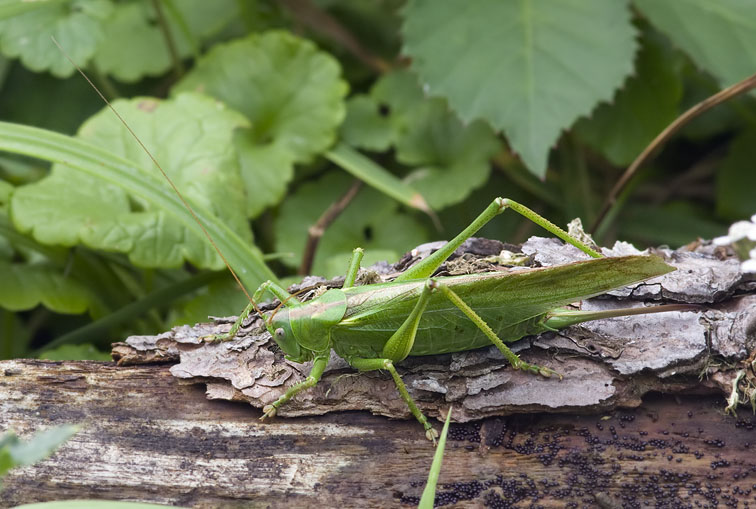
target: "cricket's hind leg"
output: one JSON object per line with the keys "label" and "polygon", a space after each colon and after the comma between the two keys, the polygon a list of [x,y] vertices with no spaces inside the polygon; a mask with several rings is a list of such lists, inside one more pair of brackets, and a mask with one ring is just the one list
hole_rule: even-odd
{"label": "cricket's hind leg", "polygon": [[508,208],[513,210],[537,224],[564,241],[576,247],[590,256],[598,259],[604,256],[530,209],[519,203],[506,198],[496,198],[474,221],[457,236],[431,255],[408,269],[398,277],[395,281],[405,281],[430,277],[438,268],[462,243],[473,235],[482,227],[496,216]]}
{"label": "cricket's hind leg", "polygon": [[528,363],[524,361],[507,347],[505,343],[500,339],[490,327],[476,312],[445,284],[435,281],[431,281],[431,287],[439,291],[468,317],[491,341],[500,351],[510,363],[514,369],[522,370],[548,377],[555,375],[562,379],[562,375],[549,368]]}

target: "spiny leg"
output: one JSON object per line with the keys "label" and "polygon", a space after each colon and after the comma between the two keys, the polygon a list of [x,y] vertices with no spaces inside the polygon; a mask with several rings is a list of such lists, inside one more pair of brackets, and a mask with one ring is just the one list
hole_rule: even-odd
{"label": "spiny leg", "polygon": [[349,364],[359,370],[364,371],[380,370],[384,369],[389,371],[402,398],[409,408],[412,414],[423,426],[426,431],[426,437],[435,444],[438,433],[432,426],[424,415],[417,406],[408,391],[404,383],[395,368],[391,360],[378,358],[374,359],[352,357],[348,359]]}
{"label": "spiny leg", "polygon": [[562,375],[549,368],[539,366],[525,362],[517,355],[509,349],[506,345],[495,333],[490,327],[476,312],[445,284],[434,281],[432,286],[440,291],[474,323],[491,341],[501,352],[514,368],[523,370],[549,377],[556,374],[562,380]]}
{"label": "spiny leg", "polygon": [[[251,301],[245,308],[231,327],[227,333],[208,335],[201,339],[206,342],[215,343],[233,340],[237,333],[253,310],[255,310],[255,305]],[[289,302],[293,300],[288,292],[278,284],[268,280],[260,285],[253,295],[252,300],[255,302],[259,302],[266,291],[269,291],[283,302]]]}
{"label": "spiny leg", "polygon": [[330,351],[322,354],[315,357],[312,368],[308,376],[305,380],[294,385],[287,390],[285,394],[278,398],[274,403],[264,406],[263,410],[263,414],[260,419],[271,418],[275,416],[278,408],[300,392],[316,385],[320,379],[324,371],[330,356]]}
{"label": "spiny leg", "polygon": [[473,235],[488,222],[508,208],[512,209],[545,229],[566,242],[576,247],[590,256],[599,258],[603,256],[535,212],[521,204],[507,198],[496,198],[473,222],[458,235],[433,254],[411,267],[398,277],[395,281],[405,281],[430,277],[438,268],[462,243]]}

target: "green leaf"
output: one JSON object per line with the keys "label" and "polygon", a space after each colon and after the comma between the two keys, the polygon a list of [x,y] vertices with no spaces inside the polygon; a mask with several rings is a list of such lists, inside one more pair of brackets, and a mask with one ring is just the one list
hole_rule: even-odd
{"label": "green leaf", "polygon": [[394,144],[398,161],[412,168],[405,180],[425,198],[433,209],[437,210],[461,201],[473,191],[485,183],[490,173],[490,158],[500,150],[500,145],[490,127],[480,120],[464,125],[455,114],[449,111],[445,101],[438,99],[425,99],[413,75],[407,72],[396,72],[384,76],[373,88],[371,94],[380,108],[385,108],[394,128]]}
{"label": "green leaf", "polygon": [[[185,226],[167,217],[164,211],[147,203],[143,196],[130,194],[117,184],[102,182],[62,164],[56,164],[48,177],[34,184],[17,188],[12,200],[13,220],[21,232],[31,232],[36,240],[46,244],[71,246],[81,242],[93,248],[126,252],[134,264],[145,267],[176,267],[188,260],[200,267],[221,268],[219,261],[204,237],[188,236]],[[232,144],[233,130],[246,122],[241,116],[232,111],[218,107],[215,101],[199,95],[186,94],[169,101],[140,98],[129,101],[117,101],[114,105],[151,151],[187,199],[218,216],[247,243],[252,239],[242,209],[244,199]],[[113,156],[121,156],[138,170],[136,177],[163,187],[162,178],[147,155],[110,111],[105,109],[84,124],[77,136],[107,149]]]}
{"label": "green leaf", "polygon": [[[170,69],[172,63],[164,32],[158,23],[152,2],[142,1],[116,5],[113,14],[104,22],[104,30],[108,36],[98,47],[94,60],[99,72],[112,75],[119,80],[127,82],[134,82],[145,76],[158,76]],[[182,21],[187,14],[192,22],[188,28],[193,40],[203,38],[214,34],[234,18],[236,12],[234,0],[217,0],[210,2],[203,0],[183,0],[175,5],[181,11]],[[193,44],[171,15],[172,11],[164,7],[167,24],[179,57],[184,58],[192,54]],[[204,23],[197,23],[200,16]]]}
{"label": "green leaf", "polygon": [[42,4],[38,8],[4,19],[0,19],[0,50],[8,57],[18,57],[26,67],[36,72],[47,71],[58,77],[65,77],[74,73],[74,67],[55,46],[50,37],[54,36],[76,64],[83,67],[94,54],[97,46],[104,37],[103,22],[111,13],[112,3],[108,0],[73,0],[66,2],[50,2]]}
{"label": "green leaf", "polygon": [[756,187],[756,172],[754,168],[754,162],[756,158],[756,130],[752,129],[743,133],[731,144],[729,152],[716,175],[716,205],[717,215],[730,221],[742,219],[749,217],[756,212],[756,203],[754,191]]}
{"label": "green leaf", "polygon": [[112,360],[110,354],[99,350],[89,343],[74,345],[62,345],[56,348],[44,350],[39,356],[40,359],[59,361],[68,360],[85,360],[108,361]]}
{"label": "green leaf", "polygon": [[0,286],[0,307],[15,311],[28,310],[42,304],[49,309],[58,313],[77,314],[83,313],[91,306],[93,297],[85,286],[77,281],[66,277],[56,268],[43,264],[33,264],[27,265],[0,260],[0,272],[3,282]]}
{"label": "green leaf", "polygon": [[[179,251],[198,266],[219,269],[223,266],[216,252],[208,246],[202,230],[181,201],[164,183],[148,176],[146,168],[114,154],[113,149],[105,150],[84,141],[44,130],[0,122],[0,150],[27,155],[55,162],[64,162],[72,168],[92,178],[108,191],[102,195],[118,196],[117,190],[128,193],[133,199],[132,206],[137,212],[131,212],[131,207],[124,212],[126,224],[116,221],[116,233],[123,232],[126,226],[137,231],[138,219],[153,217],[152,223],[158,226],[133,241],[135,247],[140,241],[147,244],[142,251],[149,252],[149,243],[161,243],[153,234],[166,228],[185,229],[180,235],[182,245]],[[195,201],[194,210],[196,215],[214,237],[215,242],[247,286],[253,288],[266,279],[275,279],[274,274],[266,266],[258,249],[244,240],[244,231],[236,232],[229,227],[226,220],[208,211],[202,204]],[[199,134],[208,135],[189,116],[184,123],[197,127],[193,136],[186,137],[182,142],[188,145],[161,148],[174,155],[179,164],[187,164],[200,174],[206,171],[213,173],[217,170],[217,164],[195,167],[198,160],[190,161],[183,158],[191,152]],[[219,203],[212,204],[212,212],[226,209],[234,191],[221,184],[216,188],[223,190]],[[206,103],[204,108],[197,104],[191,110],[200,115],[211,102],[217,111],[219,106],[206,98],[195,96],[178,101],[185,103]],[[102,232],[108,221],[102,222],[98,214],[88,219]],[[79,234],[89,239],[97,232],[84,223]],[[46,236],[65,237],[40,224]],[[160,130],[162,137],[156,141],[159,145],[171,134]],[[204,190],[193,188],[184,190],[190,195]],[[63,226],[78,225],[62,217]],[[33,200],[25,206],[34,213]],[[210,132],[208,138],[215,138],[220,133]],[[138,212],[146,207],[155,212]],[[21,187],[14,195],[14,202],[21,192]],[[210,147],[210,154],[216,154],[217,149]],[[58,219],[61,214],[56,213],[50,219]],[[181,123],[178,117],[170,123]],[[19,221],[18,214],[14,213],[14,220]],[[87,196],[86,200],[94,200],[94,196]],[[160,254],[160,260],[165,260],[165,254]],[[198,197],[203,203],[209,200]],[[156,104],[147,100],[146,105]],[[155,112],[149,109],[141,113]],[[62,188],[73,193],[71,188]],[[201,175],[198,181],[205,181]],[[114,241],[122,240],[115,236]]]}
{"label": "green leaf", "polygon": [[624,87],[617,93],[612,104],[602,104],[593,113],[589,119],[581,119],[575,126],[576,134],[584,141],[605,155],[609,161],[618,166],[627,166],[638,156],[653,138],[678,116],[679,103],[682,97],[682,84],[679,74],[670,64],[672,60],[671,51],[664,52],[660,45],[645,39],[636,60],[636,74],[627,80]]}
{"label": "green leaf", "polygon": [[[404,11],[404,53],[412,58],[412,67],[420,75],[426,93],[445,97],[466,123],[478,118],[487,119],[494,127],[505,132],[514,151],[518,152],[531,171],[540,176],[545,175],[549,150],[556,142],[561,131],[571,125],[579,116],[587,114],[599,102],[608,100],[632,70],[636,32],[630,21],[631,15],[626,1],[584,0],[501,1],[497,0],[474,0],[437,2],[430,0],[412,0]],[[434,203],[422,188],[418,188],[430,202]]]}
{"label": "green leaf", "polygon": [[419,504],[417,509],[433,509],[435,498],[436,487],[442,464],[445,447],[452,411],[452,407],[450,407],[442,430],[429,473],[428,480],[425,487]]}
{"label": "green leaf", "polygon": [[345,116],[344,96],[348,86],[340,79],[340,65],[331,56],[318,50],[311,42],[280,31],[271,31],[261,35],[255,34],[224,45],[216,45],[176,87],[175,91],[200,90],[216,97],[247,116],[253,127],[237,135],[237,144],[247,196],[247,214],[253,218],[267,207],[279,201],[293,175],[293,164],[309,162],[315,155],[322,152],[334,142],[336,131]]}
{"label": "green leaf", "polygon": [[[345,274],[352,250],[358,246],[366,249],[366,255],[362,265],[367,266],[374,262],[371,251],[380,249],[382,259],[387,259],[387,251],[392,252],[394,260],[407,250],[427,240],[427,233],[420,223],[408,215],[398,213],[398,203],[373,189],[363,187],[355,198],[343,212],[327,229],[320,242],[313,267],[312,273],[329,277]],[[329,205],[340,197],[350,185],[351,177],[341,172],[334,171],[317,180],[303,184],[281,206],[275,224],[277,233],[276,250],[280,252],[293,252],[297,255],[293,259],[283,258],[283,262],[291,266],[297,266],[302,258],[308,227],[316,222]],[[341,268],[337,269],[329,259],[337,256],[342,258]]]}
{"label": "green leaf", "polygon": [[[417,83],[415,76],[407,72],[392,72],[382,77],[374,86],[368,96],[358,96],[351,101],[353,114],[342,130],[342,136],[369,150],[386,150],[390,145],[395,147],[397,160],[411,168],[404,180],[406,187],[417,191],[436,210],[464,200],[474,189],[483,185],[490,173],[490,158],[500,150],[500,145],[492,130],[480,120],[465,126],[448,108],[443,99],[426,99]],[[386,181],[380,189],[406,204],[407,197],[400,199]],[[370,184],[370,179],[353,173]],[[331,157],[334,162],[342,163]]]}
{"label": "green leaf", "polygon": [[134,82],[145,76],[159,76],[168,70],[172,63],[163,32],[152,17],[152,12],[149,5],[143,2],[116,5],[113,13],[104,23],[104,30],[108,35],[98,47],[93,61],[100,72],[111,75],[124,82]]}
{"label": "green leaf", "polygon": [[0,179],[0,207],[4,208],[7,204],[9,200],[11,194],[15,187],[11,184]]}
{"label": "green leaf", "polygon": [[722,86],[731,85],[754,73],[756,66],[756,3],[742,0],[679,0],[669,1],[647,0],[634,0],[634,4],[649,20],[652,24],[667,35],[673,42],[690,56],[697,65],[714,75]]}
{"label": "green leaf", "polygon": [[379,105],[372,97],[365,95],[359,95],[348,99],[347,104],[347,114],[340,130],[340,138],[350,145],[372,151],[381,152],[388,150],[395,136],[388,114],[381,114]]}
{"label": "green leaf", "polygon": [[32,2],[16,0],[0,0],[0,20],[18,15],[30,11],[41,8],[46,8],[49,4],[67,2],[71,0],[45,0]]}

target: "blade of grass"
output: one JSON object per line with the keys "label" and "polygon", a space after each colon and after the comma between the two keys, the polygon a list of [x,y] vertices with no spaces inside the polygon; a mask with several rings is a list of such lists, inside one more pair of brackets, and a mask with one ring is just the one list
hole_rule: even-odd
{"label": "blade of grass", "polygon": [[433,509],[435,498],[436,486],[442,465],[443,457],[452,411],[452,407],[450,407],[447,416],[434,456],[427,482],[417,509]]}
{"label": "blade of grass", "polygon": [[65,344],[79,344],[87,342],[91,342],[99,346],[108,346],[111,342],[106,336],[107,332],[117,325],[131,320],[157,307],[167,305],[175,299],[183,296],[208,284],[219,277],[225,277],[226,272],[204,272],[159,289],[134,302],[119,309],[115,312],[59,337],[48,343],[41,349],[33,353],[36,358],[43,350],[49,350]]}
{"label": "blade of grass", "polygon": [[[156,179],[144,178],[143,171],[132,162],[79,139],[39,128],[4,122],[0,122],[0,150],[21,154],[53,162],[62,163],[93,178],[103,180],[118,186],[134,196],[140,197],[156,208],[163,210],[200,238],[205,239],[202,229],[178,197]],[[263,281],[269,279],[277,281],[276,277],[263,261],[263,255],[256,246],[248,244],[219,218],[198,205],[193,206],[199,219],[213,234],[214,239],[247,288],[255,288]]]}
{"label": "blade of grass", "polygon": [[329,160],[368,185],[405,205],[422,211],[429,215],[437,225],[437,219],[433,211],[420,193],[391,173],[345,143],[339,143],[329,151],[325,155]]}

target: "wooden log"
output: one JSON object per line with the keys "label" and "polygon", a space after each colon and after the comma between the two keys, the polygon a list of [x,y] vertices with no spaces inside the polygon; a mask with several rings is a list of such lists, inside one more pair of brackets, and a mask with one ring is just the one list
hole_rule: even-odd
{"label": "wooden log", "polygon": [[[359,411],[259,423],[260,411],[246,404],[207,400],[200,385],[186,385],[171,375],[167,364],[121,367],[107,362],[0,361],[0,429],[13,428],[24,436],[53,425],[69,422],[82,423],[83,429],[46,461],[8,473],[0,496],[1,506],[58,499],[87,498],[145,501],[194,507],[409,507],[417,504],[434,451],[412,421],[396,421]],[[633,410],[616,410],[593,415],[539,414],[487,418],[477,422],[453,425],[441,475],[437,503],[466,507],[645,507],[703,507],[756,505],[756,459],[751,451],[756,445],[756,419],[745,410],[740,418],[723,415],[724,400],[719,396],[653,396]]]}

